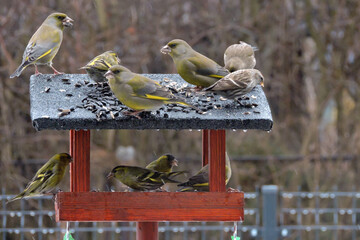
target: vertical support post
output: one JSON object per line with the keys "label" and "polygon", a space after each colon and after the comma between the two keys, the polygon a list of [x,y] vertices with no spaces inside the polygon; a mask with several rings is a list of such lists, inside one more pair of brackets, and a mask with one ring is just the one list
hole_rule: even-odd
{"label": "vertical support post", "polygon": [[210,130],[209,137],[209,145],[210,151],[209,155],[210,157],[209,180],[209,190],[212,192],[226,192],[225,173],[225,155],[226,145],[225,134],[225,130]]}
{"label": "vertical support post", "polygon": [[70,192],[83,192],[90,191],[90,130],[80,130],[78,131],[74,130],[70,130],[70,154],[74,160],[70,164]]}
{"label": "vertical support post", "polygon": [[137,229],[136,240],[157,240],[158,238],[158,223],[156,222],[137,222]]}
{"label": "vertical support post", "polygon": [[209,160],[209,130],[205,129],[203,130],[202,131],[202,166],[204,166],[208,164]]}
{"label": "vertical support post", "polygon": [[278,186],[274,185],[263,185],[261,191],[262,191],[263,199],[263,219],[262,217],[263,225],[263,239],[265,240],[269,240],[278,239],[277,222],[277,218],[278,196]]}

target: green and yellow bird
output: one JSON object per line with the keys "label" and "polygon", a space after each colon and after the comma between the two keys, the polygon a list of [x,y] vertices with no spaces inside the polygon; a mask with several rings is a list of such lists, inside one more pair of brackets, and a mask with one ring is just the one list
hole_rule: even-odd
{"label": "green and yellow bird", "polygon": [[166,155],[163,155],[157,159],[148,164],[145,168],[148,169],[160,172],[166,173],[170,173],[172,170],[173,166],[178,166],[178,162],[173,155],[169,154],[164,154]]}
{"label": "green and yellow bird", "polygon": [[87,73],[90,77],[92,79],[97,83],[106,82],[106,77],[105,79],[104,75],[108,70],[111,66],[117,65],[121,62],[117,55],[114,51],[107,51],[99,55],[94,58],[83,67],[80,69],[85,69]]}
{"label": "green and yellow bird", "polygon": [[134,190],[141,191],[146,191],[155,190],[161,187],[166,183],[178,183],[180,182],[170,179],[170,177],[178,175],[178,172],[166,173],[162,173],[148,169],[134,166],[125,166],[121,165],[114,168],[112,170],[107,177],[109,179],[113,177],[115,178],[127,186]]}
{"label": "green and yellow bird", "polygon": [[48,193],[55,189],[63,178],[65,174],[65,171],[67,167],[72,160],[71,156],[66,153],[61,153],[55,155],[45,164],[39,169],[31,181],[27,186],[24,191],[7,202],[9,202],[27,197],[37,196],[43,194]]}
{"label": "green and yellow bird", "polygon": [[220,79],[229,74],[228,70],[218,64],[214,61],[192,49],[190,45],[186,41],[179,39],[174,39],[168,43],[161,49],[161,53],[165,54],[169,54],[172,58],[175,64],[178,73],[185,81],[189,83],[197,86],[197,89],[210,86]]}
{"label": "green and yellow bird", "polygon": [[54,70],[54,74],[61,74],[52,65],[52,61],[59,49],[63,39],[63,31],[64,27],[68,27],[72,26],[73,20],[63,13],[51,13],[37,30],[31,38],[25,50],[23,55],[23,59],[21,64],[10,77],[11,78],[18,77],[25,68],[30,65],[35,65],[35,74],[40,74],[37,68],[37,65],[48,65]]}
{"label": "green and yellow bird", "polygon": [[136,111],[134,112],[123,112],[123,114],[134,116],[140,119],[138,114],[144,111],[150,111],[155,110],[166,104],[177,103],[197,109],[195,107],[187,103],[181,98],[174,96],[169,89],[161,85],[157,82],[139,74],[134,73],[125,67],[120,65],[113,66],[106,72],[105,77],[108,79],[111,90],[121,103]]}
{"label": "green and yellow bird", "polygon": [[[180,184],[178,184],[178,186],[182,187],[179,191],[183,192],[188,191],[209,191],[209,164],[208,164],[203,167],[193,176],[188,179],[188,181]],[[225,183],[227,184],[230,178],[232,173],[230,160],[228,155],[226,152],[225,161],[226,159],[225,168]]]}

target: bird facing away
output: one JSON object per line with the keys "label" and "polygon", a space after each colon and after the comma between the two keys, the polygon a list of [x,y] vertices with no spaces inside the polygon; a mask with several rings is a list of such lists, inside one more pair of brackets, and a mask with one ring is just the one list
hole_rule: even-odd
{"label": "bird facing away", "polygon": [[162,173],[148,169],[134,166],[125,166],[121,165],[114,168],[112,170],[107,177],[109,179],[113,177],[115,178],[127,186],[134,190],[142,191],[146,191],[155,190],[161,187],[166,183],[180,183],[176,181],[169,178],[173,176],[179,175],[179,172],[166,173]]}
{"label": "bird facing away", "polygon": [[111,66],[117,65],[121,62],[117,55],[114,51],[107,51],[97,56],[90,61],[83,67],[80,69],[85,69],[87,73],[90,77],[92,79],[96,82],[98,83],[105,82],[107,81],[104,75],[108,70]]}
{"label": "bird facing away", "polygon": [[28,184],[24,191],[8,201],[9,202],[26,197],[38,196],[43,194],[48,193],[55,189],[63,178],[64,177],[66,168],[72,160],[71,156],[66,153],[61,153],[55,155],[45,164],[39,169],[33,178]]}
{"label": "bird facing away", "polygon": [[[187,182],[182,183],[177,185],[183,187],[179,191],[183,192],[188,191],[209,191],[209,164],[208,164],[203,167],[193,176],[189,178]],[[229,157],[227,153],[225,153],[225,183],[227,184],[230,178],[232,173],[231,169],[231,165]]]}
{"label": "bird facing away", "polygon": [[73,20],[63,13],[53,13],[48,16],[42,24],[37,30],[31,38],[23,54],[23,59],[21,64],[10,77],[11,78],[18,77],[25,68],[30,65],[35,65],[35,75],[40,74],[37,68],[37,65],[47,65],[51,67],[54,71],[54,75],[61,73],[56,70],[52,65],[52,61],[59,49],[63,38],[63,31],[64,27],[68,27],[72,26]]}
{"label": "bird facing away", "polygon": [[252,69],[256,66],[256,61],[254,53],[257,49],[258,48],[253,47],[245,42],[241,41],[240,42],[239,44],[234,44],[228,47],[225,52],[224,54],[224,58],[225,68],[232,72],[242,69]]}
{"label": "bird facing away", "polygon": [[164,154],[166,155],[163,155],[157,159],[148,164],[145,168],[148,169],[156,171],[165,173],[169,173],[172,171],[172,167],[174,166],[178,166],[178,162],[173,155],[169,154]]}
{"label": "bird facing away", "polygon": [[197,89],[200,89],[204,87],[208,87],[213,84],[220,79],[229,74],[228,70],[226,69],[207,57],[193,50],[189,44],[183,40],[179,39],[175,39],[166,44],[160,51],[164,54],[169,54],[172,58],[175,64],[178,73],[185,81],[189,83],[197,86]]}
{"label": "bird facing away", "polygon": [[260,71],[256,69],[244,69],[233,72],[206,89],[203,90],[215,92],[227,98],[236,100],[240,98],[251,91],[258,83],[264,88],[264,78]]}
{"label": "bird facing away", "polygon": [[124,112],[125,115],[132,115],[140,119],[138,114],[143,111],[150,111],[155,110],[166,104],[177,103],[197,109],[195,107],[187,103],[181,98],[174,96],[171,91],[157,82],[139,74],[134,73],[125,67],[120,65],[113,66],[106,72],[105,77],[109,80],[109,84],[112,91],[121,103],[136,111],[134,112]]}

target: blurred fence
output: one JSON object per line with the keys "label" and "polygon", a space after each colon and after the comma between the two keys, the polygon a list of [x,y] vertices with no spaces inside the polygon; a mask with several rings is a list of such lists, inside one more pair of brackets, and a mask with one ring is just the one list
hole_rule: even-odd
{"label": "blurred fence", "polygon": [[[245,223],[237,222],[238,235],[243,239],[262,239],[266,240],[281,239],[359,239],[360,210],[357,206],[360,199],[360,192],[341,192],[336,190],[329,192],[304,192],[300,191],[292,192],[281,191],[276,185],[266,185],[254,192],[245,193],[246,206],[245,211]],[[41,240],[48,239],[62,239],[65,229],[65,223],[55,223],[52,196],[45,196],[34,198],[30,200],[22,200],[6,205],[6,201],[14,196],[5,194],[5,189],[2,189],[0,200],[2,204],[0,213],[1,221],[1,227],[0,231],[2,239],[37,239]],[[160,239],[168,240],[173,239],[202,239],[230,239],[234,229],[234,223],[222,222],[211,223],[199,222],[160,222],[159,227]],[[118,222],[100,223],[81,223],[75,222],[70,224],[70,229],[75,239],[135,239],[136,227],[135,223],[122,223]]]}

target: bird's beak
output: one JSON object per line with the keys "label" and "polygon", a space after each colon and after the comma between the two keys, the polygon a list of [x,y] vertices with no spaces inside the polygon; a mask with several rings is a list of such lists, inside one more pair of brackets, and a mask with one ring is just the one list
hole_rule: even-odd
{"label": "bird's beak", "polygon": [[166,45],[162,47],[160,51],[162,54],[167,54],[171,53],[171,48],[168,46]]}
{"label": "bird's beak", "polygon": [[172,162],[172,166],[178,166],[178,162],[175,158]]}
{"label": "bird's beak", "polygon": [[65,27],[72,27],[73,26],[73,22],[74,20],[69,17],[66,17],[62,22]]}
{"label": "bird's beak", "polygon": [[71,156],[70,161],[70,163],[73,162],[73,158]]}
{"label": "bird's beak", "polygon": [[109,179],[113,177],[114,177],[114,173],[112,172],[111,172],[107,175],[107,179]]}
{"label": "bird's beak", "polygon": [[108,78],[106,79],[113,78],[114,78],[114,73],[109,70],[104,74],[104,77]]}
{"label": "bird's beak", "polygon": [[120,58],[116,57],[117,63],[120,64],[121,62]]}
{"label": "bird's beak", "polygon": [[264,82],[261,82],[260,84],[263,88],[264,86]]}

